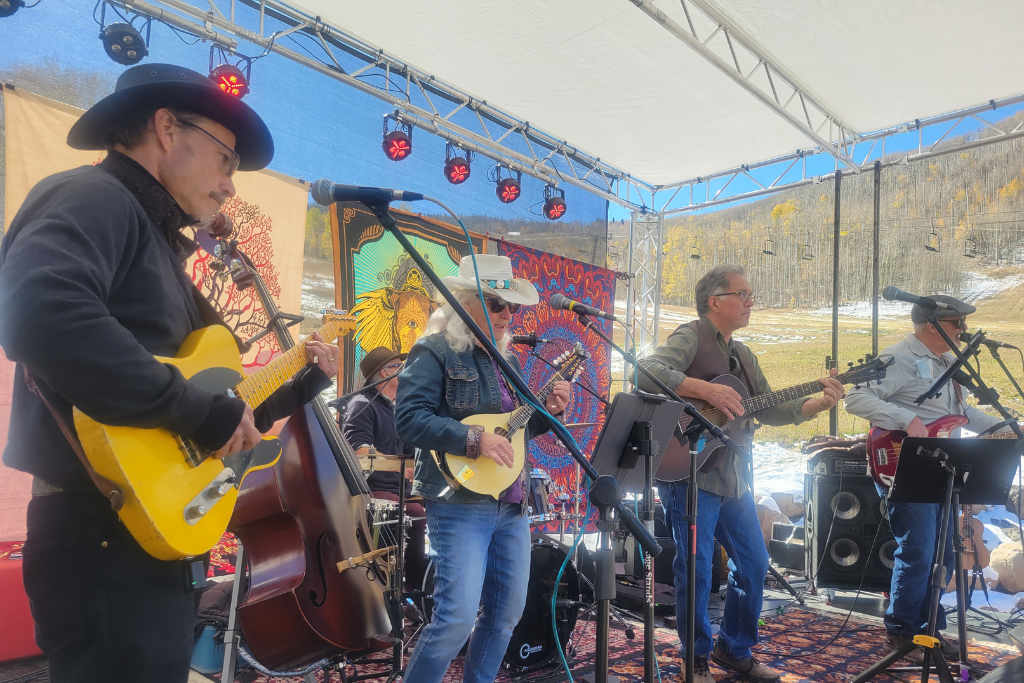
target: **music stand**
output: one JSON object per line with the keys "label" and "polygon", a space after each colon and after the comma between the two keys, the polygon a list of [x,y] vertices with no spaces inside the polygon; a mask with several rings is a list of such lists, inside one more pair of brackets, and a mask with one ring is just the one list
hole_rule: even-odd
{"label": "music stand", "polygon": [[[945,589],[947,569],[942,563],[951,518],[961,503],[995,505],[1004,503],[1020,460],[1021,440],[925,438],[907,438],[902,442],[899,460],[888,500],[895,502],[941,504],[942,508],[940,530],[934,550],[930,584],[930,605],[927,634],[916,636],[852,679],[850,683],[862,683],[887,669],[890,665],[918,647],[924,647],[921,683],[928,681],[931,658],[934,654],[937,676],[942,683],[953,683],[953,678],[941,652],[941,644],[935,636],[940,599]],[[966,624],[964,604],[964,581],[962,571],[962,547],[954,543],[955,570],[959,636],[960,642],[959,665],[962,672],[969,668],[966,649]]]}
{"label": "music stand", "polygon": [[[660,465],[664,452],[663,444],[667,444],[679,422],[684,406],[661,394],[652,394],[637,390],[632,393],[623,392],[616,395],[590,461],[599,474],[614,477],[623,491],[634,493],[643,492],[645,523],[653,534],[654,493],[653,489],[654,475]],[[645,682],[652,683],[656,677],[654,642],[654,572],[653,555],[645,552],[644,644]],[[614,522],[606,529],[599,524],[602,536],[599,547],[607,551],[598,550],[595,598],[602,582],[602,575],[614,577],[614,559],[609,540],[606,545],[606,537],[614,527]],[[598,627],[607,629],[607,619],[598,621]],[[612,599],[615,595],[613,583],[607,597]],[[599,634],[598,643],[607,642]],[[637,467],[643,459],[643,467]],[[600,656],[598,666],[602,666]]]}

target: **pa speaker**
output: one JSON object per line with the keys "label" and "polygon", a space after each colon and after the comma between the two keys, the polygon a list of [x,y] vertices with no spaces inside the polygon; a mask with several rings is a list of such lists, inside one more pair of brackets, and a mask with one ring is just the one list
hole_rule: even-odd
{"label": "pa speaker", "polygon": [[805,573],[809,580],[814,579],[817,587],[882,592],[890,589],[894,553],[897,545],[891,532],[884,504],[870,477],[805,474]]}

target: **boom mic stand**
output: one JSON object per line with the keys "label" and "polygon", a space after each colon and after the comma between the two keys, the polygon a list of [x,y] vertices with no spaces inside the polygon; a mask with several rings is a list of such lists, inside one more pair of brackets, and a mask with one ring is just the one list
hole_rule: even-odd
{"label": "boom mic stand", "polygon": [[[513,368],[450,291],[430,265],[402,232],[389,210],[389,201],[385,199],[362,201],[372,211],[384,227],[401,245],[427,276],[440,294],[467,326],[481,345],[498,365],[507,381],[524,397],[536,405],[542,404],[524,380]],[[651,531],[641,523],[633,512],[623,504],[622,492],[614,478],[600,475],[582,452],[564,425],[541,412],[551,430],[594,483],[591,489],[591,500],[597,503],[604,520],[614,511],[646,551],[653,557],[659,554],[662,550]],[[614,597],[614,567],[610,581],[602,580],[601,563],[597,564],[596,591],[604,587],[610,588]],[[597,683],[607,683],[608,672],[606,665],[597,669],[595,673]],[[599,616],[604,615],[605,636],[607,636],[608,599],[603,606],[599,604]],[[605,663],[607,659],[608,648],[606,639],[603,645]],[[598,659],[600,663],[602,646],[599,641],[598,648]],[[707,424],[721,433],[715,426]]]}
{"label": "boom mic stand", "polygon": [[[692,420],[684,432],[688,439],[690,452],[690,477],[687,489],[687,513],[684,517],[688,523],[687,558],[687,579],[686,650],[685,681],[693,681],[694,663],[696,560],[696,539],[697,495],[696,480],[697,444],[702,432],[707,431],[745,460],[746,455],[717,427],[688,402],[678,396],[675,391],[644,367],[638,364],[635,356],[616,345],[586,314],[577,312],[579,321],[621,355],[627,364],[631,364],[668,396],[683,405],[683,410]],[[645,559],[645,641],[644,645],[645,683],[653,683],[655,675],[654,626],[654,593],[653,556],[647,555]],[[646,457],[644,500],[644,522],[649,525],[649,533],[653,533],[654,517],[653,469],[650,457]],[[606,644],[608,624],[606,618],[598,621],[598,643],[600,648],[603,625]],[[599,560],[597,567],[597,577],[601,577],[602,568]],[[613,583],[609,600],[615,596]],[[607,533],[598,522],[604,538]],[[591,500],[594,500],[594,489],[591,489]],[[602,512],[601,521],[606,520]],[[610,556],[607,561],[614,562]]]}

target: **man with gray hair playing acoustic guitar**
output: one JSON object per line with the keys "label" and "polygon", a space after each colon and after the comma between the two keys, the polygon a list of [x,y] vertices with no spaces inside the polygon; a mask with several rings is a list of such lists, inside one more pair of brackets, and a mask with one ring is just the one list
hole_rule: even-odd
{"label": "man with gray hair playing acoustic guitar", "polygon": [[[781,679],[778,673],[753,658],[750,648],[756,644],[768,557],[747,478],[747,463],[728,450],[719,459],[710,459],[697,474],[698,491],[696,560],[695,683],[714,683],[708,664],[708,654],[712,649],[712,632],[707,607],[710,594],[713,542],[717,537],[730,558],[730,572],[723,620],[711,659],[720,666],[735,671],[754,683],[774,683]],[[702,400],[722,411],[731,420],[745,413],[740,393],[728,386],[709,381],[721,375],[732,375],[742,381],[751,396],[772,392],[753,352],[732,337],[734,332],[748,325],[755,296],[740,265],[723,265],[713,268],[699,280],[694,291],[699,319],[679,326],[662,345],[640,363],[683,398]],[[773,425],[796,424],[833,407],[844,394],[843,386],[835,378],[819,378],[824,391],[822,397],[799,399],[752,413],[760,423]],[[677,549],[687,548],[686,504],[687,482],[658,482],[658,489],[668,514]],[[687,554],[679,550],[673,564],[676,586],[685,586],[687,575]],[[685,615],[687,591],[676,590],[676,614]],[[641,377],[640,389],[657,392],[654,384]],[[685,620],[679,619],[680,641],[685,641]]]}

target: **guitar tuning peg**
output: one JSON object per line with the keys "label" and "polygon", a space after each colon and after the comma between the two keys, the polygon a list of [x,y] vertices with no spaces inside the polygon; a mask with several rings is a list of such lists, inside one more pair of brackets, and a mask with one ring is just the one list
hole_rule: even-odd
{"label": "guitar tuning peg", "polygon": [[851,370],[853,368],[854,364],[851,360],[849,363],[848,361],[848,366]]}

